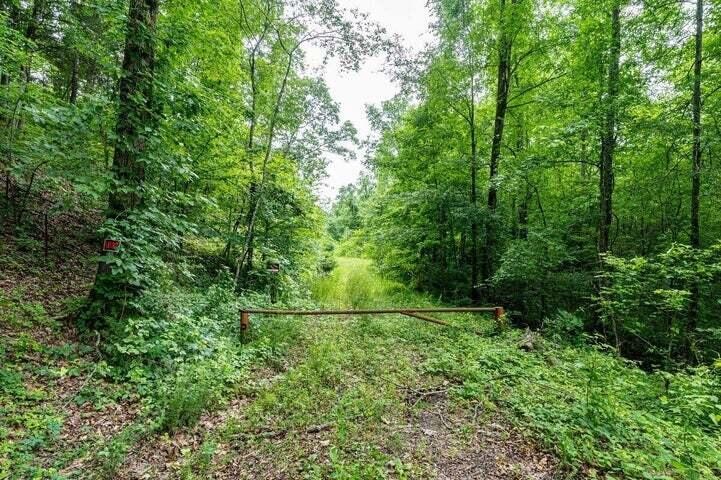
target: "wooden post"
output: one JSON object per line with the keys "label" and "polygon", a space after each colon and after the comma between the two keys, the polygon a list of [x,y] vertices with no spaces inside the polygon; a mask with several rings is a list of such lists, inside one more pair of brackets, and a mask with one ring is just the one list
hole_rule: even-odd
{"label": "wooden post", "polygon": [[505,311],[504,307],[495,307],[494,312],[494,316],[497,328],[500,330],[505,330],[506,326]]}
{"label": "wooden post", "polygon": [[248,330],[250,326],[250,316],[249,312],[245,311],[241,311],[241,331],[244,331],[243,332]]}

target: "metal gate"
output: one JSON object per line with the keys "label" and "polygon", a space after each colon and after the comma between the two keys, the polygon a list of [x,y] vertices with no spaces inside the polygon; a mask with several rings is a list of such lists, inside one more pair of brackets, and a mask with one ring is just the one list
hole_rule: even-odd
{"label": "metal gate", "polygon": [[505,313],[504,307],[452,307],[448,308],[411,308],[389,309],[369,309],[347,310],[289,310],[267,309],[241,309],[240,324],[241,332],[247,331],[250,327],[251,321],[251,315],[255,314],[285,316],[314,316],[337,315],[349,316],[354,315],[375,315],[398,314],[440,325],[448,327],[452,327],[453,325],[444,321],[435,318],[428,315],[430,313],[486,313],[493,312],[497,325],[502,325],[504,321]]}

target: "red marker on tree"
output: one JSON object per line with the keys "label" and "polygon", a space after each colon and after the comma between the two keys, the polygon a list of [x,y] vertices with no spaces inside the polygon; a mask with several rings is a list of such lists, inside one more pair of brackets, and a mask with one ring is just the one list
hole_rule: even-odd
{"label": "red marker on tree", "polygon": [[118,240],[109,239],[105,239],[103,243],[103,251],[109,252],[113,252],[118,250],[120,246],[121,242]]}

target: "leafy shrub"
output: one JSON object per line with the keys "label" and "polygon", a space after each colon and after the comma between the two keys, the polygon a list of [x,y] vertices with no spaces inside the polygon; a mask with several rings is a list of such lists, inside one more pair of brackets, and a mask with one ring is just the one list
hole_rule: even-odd
{"label": "leafy shrub", "polygon": [[53,323],[49,317],[43,305],[37,302],[29,302],[23,299],[22,290],[16,290],[9,294],[0,290],[0,317],[9,325],[17,327],[28,327],[32,325],[52,325]]}
{"label": "leafy shrub", "polygon": [[320,259],[318,269],[320,273],[326,275],[332,272],[336,268],[337,264],[332,252],[324,252],[324,255]]}
{"label": "leafy shrub", "polygon": [[573,344],[579,344],[583,342],[584,329],[585,325],[584,320],[580,317],[564,310],[560,310],[555,315],[545,320],[543,330],[546,335],[560,343],[567,342]]}
{"label": "leafy shrub", "polygon": [[460,335],[434,347],[424,366],[426,372],[454,379],[459,384],[453,391],[462,399],[474,399],[483,405],[494,404],[511,413],[518,426],[531,433],[557,454],[572,471],[594,471],[598,478],[708,479],[716,478],[721,468],[721,429],[716,423],[719,413],[718,393],[721,389],[718,372],[705,367],[686,373],[646,373],[634,365],[594,348],[551,346],[542,352],[522,353],[516,346],[520,332],[510,332],[504,337],[484,338],[468,335]]}
{"label": "leafy shrub", "polygon": [[363,258],[368,256],[368,243],[366,240],[366,233],[361,230],[358,230],[342,239],[339,243],[336,250],[336,254],[341,257],[348,257]]}
{"label": "leafy shrub", "polygon": [[111,348],[111,353],[121,356],[123,361],[135,367],[139,366],[172,368],[176,365],[213,357],[224,339],[237,337],[239,317],[239,304],[231,283],[227,281],[212,286],[205,290],[182,290],[170,285],[148,291],[140,300],[138,306],[139,315],[125,319],[115,335]]}
{"label": "leafy shrub", "polygon": [[[626,259],[609,256],[604,259],[607,269],[603,280],[604,285],[599,301],[603,319],[609,331],[615,332],[617,342],[624,354],[632,357],[650,358],[652,363],[664,366],[673,366],[676,361],[693,353],[698,359],[710,361],[718,355],[711,343],[702,344],[698,340],[699,329],[710,331],[721,327],[721,313],[719,309],[718,298],[721,292],[721,242],[708,249],[699,250],[683,245],[674,245],[664,253],[652,258],[641,257]],[[698,285],[700,300],[700,316],[695,332],[689,322],[689,309],[692,289]],[[705,337],[713,340],[713,334]]]}
{"label": "leafy shrub", "polygon": [[238,374],[228,356],[223,356],[217,359],[185,365],[163,383],[157,394],[158,427],[162,430],[175,430],[182,427],[195,424],[200,418],[202,413],[218,405],[222,400],[229,387]]}
{"label": "leafy shrub", "polygon": [[550,312],[561,310],[575,311],[591,297],[592,288],[591,275],[573,267],[578,262],[572,252],[563,240],[544,232],[529,232],[528,239],[512,241],[502,256],[500,266],[493,277],[492,282],[496,301],[505,306],[513,318],[523,324],[538,328],[543,319]]}

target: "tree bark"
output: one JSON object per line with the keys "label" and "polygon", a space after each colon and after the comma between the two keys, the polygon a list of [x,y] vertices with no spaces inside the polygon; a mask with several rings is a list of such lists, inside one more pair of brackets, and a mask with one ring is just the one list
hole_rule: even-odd
{"label": "tree bark", "polygon": [[475,78],[471,78],[471,97],[469,115],[469,125],[471,140],[471,188],[470,199],[473,211],[472,215],[471,230],[471,284],[470,293],[471,301],[475,304],[480,303],[478,253],[479,233],[479,225],[477,209],[478,200],[477,189],[477,174],[478,166],[477,141],[475,119]]}
{"label": "tree bark", "polygon": [[266,29],[251,53],[249,61],[251,89],[251,106],[248,141],[248,152],[251,157],[250,162],[250,166],[251,180],[248,189],[248,196],[249,200],[248,205],[253,206],[247,211],[246,219],[247,243],[246,241],[247,256],[245,272],[250,272],[253,267],[254,243],[255,239],[254,230],[254,216],[256,201],[256,195],[258,186],[255,180],[254,164],[255,146],[255,133],[257,122],[257,103],[258,89],[257,85],[258,81],[257,76],[257,56],[261,43],[265,36]]}
{"label": "tree bark", "polygon": [[[116,220],[126,218],[143,203],[142,188],[145,178],[144,155],[148,147],[148,136],[147,129],[153,126],[153,92],[155,57],[155,31],[158,12],[159,0],[130,0],[122,72],[119,84],[119,98],[116,128],[116,141],[111,170],[115,182],[110,191],[106,218]],[[108,289],[112,288],[115,293],[122,291],[126,293],[136,291],[135,287],[120,284],[113,276],[109,264],[100,261],[91,298],[102,302],[107,299]],[[114,305],[101,305],[102,311],[108,312]]]}
{"label": "tree bark", "polygon": [[138,189],[145,180],[145,169],[141,158],[147,148],[147,136],[144,128],[152,124],[153,101],[153,84],[155,47],[154,40],[158,8],[158,0],[131,0],[128,21],[128,27],[122,72],[119,87],[119,106],[116,133],[117,138],[112,165],[112,171],[117,182],[132,187],[129,189],[115,188],[110,191],[108,217],[115,217],[140,205],[142,201],[142,194]]}
{"label": "tree bark", "polygon": [[616,145],[617,115],[617,99],[619,91],[620,54],[621,44],[620,5],[617,1],[612,8],[611,17],[611,43],[609,59],[607,91],[605,99],[603,127],[601,138],[600,173],[599,179],[600,207],[598,247],[599,254],[604,254],[610,251],[610,232],[613,219],[614,164],[614,157]]}
{"label": "tree bark", "polygon": [[[235,281],[237,285],[242,274],[246,257],[248,258],[247,272],[252,269],[254,242],[255,238],[254,229],[256,210],[256,194],[258,190],[258,185],[255,179],[254,159],[256,147],[255,140],[258,117],[258,58],[261,53],[261,48],[271,28],[270,21],[266,15],[262,32],[255,42],[249,54],[248,63],[251,91],[249,129],[247,145],[247,150],[250,157],[249,167],[251,180],[248,189],[248,201],[249,209],[245,216],[246,229],[246,239],[241,262],[236,267]],[[253,29],[250,24],[248,15],[241,0],[239,4],[242,21],[247,29],[246,33],[252,36]],[[234,236],[242,220],[243,213],[240,211],[233,230]],[[226,246],[226,251],[230,254],[232,245],[230,239]],[[267,164],[264,160],[263,175],[265,175]]]}
{"label": "tree bark", "polygon": [[288,58],[285,70],[281,84],[275,100],[274,108],[270,118],[262,166],[261,182],[258,186],[255,200],[251,208],[244,248],[242,253],[236,264],[235,281],[236,288],[239,286],[240,276],[248,256],[252,253],[254,232],[257,216],[262,202],[268,176],[269,163],[271,158],[276,126],[281,107],[283,102],[296,51],[301,45],[297,44],[287,51]]}
{"label": "tree bark", "polygon": [[486,231],[482,277],[484,282],[488,282],[494,271],[494,254],[496,247],[496,212],[498,203],[496,182],[498,175],[499,162],[505,124],[510,86],[511,68],[512,38],[508,31],[506,19],[506,0],[501,0],[500,20],[499,59],[497,74],[497,83],[495,117],[490,159],[488,197],[487,203],[488,211],[488,217],[486,223]]}
{"label": "tree bark", "polygon": [[[528,240],[529,224],[529,205],[533,195],[530,183],[529,173],[526,169],[524,177],[524,192],[517,210],[517,216],[515,220],[517,223],[516,234],[516,238],[522,240]],[[517,126],[518,132],[516,142],[516,150],[515,155],[519,156],[524,153],[528,145],[528,141],[525,122],[524,114],[520,111],[517,116]],[[519,76],[516,74],[514,77],[515,88],[520,88]]]}
{"label": "tree bark", "polygon": [[77,53],[75,53],[72,60],[71,67],[70,77],[69,82],[69,103],[75,105],[77,101],[79,90],[79,74],[78,70],[79,66],[79,59]]}
{"label": "tree bark", "polygon": [[[76,104],[79,91],[79,83],[80,79],[79,73],[80,57],[76,46],[71,44],[70,47],[72,51],[69,68],[68,99],[70,103],[74,105]],[[70,7],[70,12],[74,22],[80,22],[80,15],[79,6],[76,0],[71,0]]]}
{"label": "tree bark", "polygon": [[517,216],[518,226],[516,238],[522,240],[527,240],[528,238],[529,203],[532,197],[532,192],[530,186],[526,182],[524,195],[522,198],[518,210]]}
{"label": "tree bark", "polygon": [[702,59],[703,21],[703,0],[697,0],[696,7],[695,55],[694,66],[693,91],[692,105],[693,115],[692,191],[691,200],[691,232],[690,237],[691,245],[695,248],[700,248],[701,244],[700,227],[700,199],[702,156],[702,133],[701,116],[702,110],[701,87]]}
{"label": "tree bark", "polygon": [[[691,215],[691,223],[690,242],[692,247],[696,249],[701,248],[700,214],[700,199],[702,160],[702,94],[701,90],[703,25],[703,0],[697,0],[696,4],[695,25],[695,48],[692,107],[693,113],[693,137],[692,170]],[[686,332],[686,349],[689,360],[693,360],[693,337],[698,325],[700,310],[700,287],[698,281],[694,281],[691,288],[691,294]]]}
{"label": "tree bark", "polygon": [[[40,20],[40,16],[45,5],[45,0],[34,0],[31,12],[30,18],[29,18],[25,33],[26,38],[34,42],[37,38],[38,29]],[[31,66],[31,56],[28,56],[28,63],[24,66],[26,83],[30,83],[32,71]]]}

